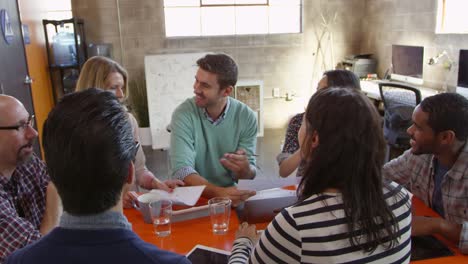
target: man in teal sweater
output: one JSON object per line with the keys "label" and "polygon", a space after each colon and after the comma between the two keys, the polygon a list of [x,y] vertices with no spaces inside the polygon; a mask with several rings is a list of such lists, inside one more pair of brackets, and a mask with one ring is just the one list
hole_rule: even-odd
{"label": "man in teal sweater", "polygon": [[206,185],[203,196],[207,198],[216,197],[229,197],[235,206],[256,193],[252,191],[238,190],[234,183],[239,179],[253,179],[256,174],[254,153],[256,148],[257,122],[254,113],[248,106],[229,96],[237,81],[238,71],[237,66],[232,58],[224,54],[209,54],[197,61],[198,69],[193,87],[195,96],[188,99],[176,108],[172,116],[171,127],[171,161],[173,177],[184,181],[186,185]]}

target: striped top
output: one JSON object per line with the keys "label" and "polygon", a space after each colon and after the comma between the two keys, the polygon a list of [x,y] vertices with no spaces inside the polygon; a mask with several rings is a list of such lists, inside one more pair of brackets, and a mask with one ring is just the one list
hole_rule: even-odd
{"label": "striped top", "polygon": [[249,239],[245,238],[236,239],[229,261],[230,264],[241,263],[347,263],[409,263],[410,259],[411,239],[411,202],[410,195],[403,187],[392,182],[390,188],[384,188],[384,196],[398,222],[400,237],[397,246],[387,250],[383,245],[378,246],[375,251],[368,253],[355,246],[351,246],[349,239],[350,234],[347,226],[343,208],[342,197],[340,193],[323,193],[319,195],[314,195],[304,201],[285,209],[271,222],[263,233],[258,243],[255,247]]}

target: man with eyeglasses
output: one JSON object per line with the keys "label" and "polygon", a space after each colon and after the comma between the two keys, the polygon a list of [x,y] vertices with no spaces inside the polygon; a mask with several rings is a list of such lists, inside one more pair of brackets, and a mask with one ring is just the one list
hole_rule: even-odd
{"label": "man with eyeglasses", "polygon": [[55,188],[51,183],[45,165],[33,152],[33,143],[38,135],[37,131],[33,128],[34,116],[30,115],[21,103],[13,97],[5,95],[0,95],[0,223],[0,264],[14,251],[31,243],[50,231],[53,227],[57,225],[60,212],[59,199]]}
{"label": "man with eyeglasses", "polygon": [[17,263],[53,264],[58,263],[111,263],[115,264],[126,263],[148,264],[153,263],[173,263],[180,264],[191,263],[186,257],[160,249],[141,240],[132,230],[131,225],[123,214],[123,202],[124,186],[131,184],[134,177],[134,161],[139,145],[134,139],[127,112],[115,95],[107,91],[92,88],[65,96],[49,114],[43,128],[43,143],[46,161],[51,179],[57,188],[63,205],[63,214],[60,219],[60,225],[38,241],[13,253],[7,260],[6,264]]}

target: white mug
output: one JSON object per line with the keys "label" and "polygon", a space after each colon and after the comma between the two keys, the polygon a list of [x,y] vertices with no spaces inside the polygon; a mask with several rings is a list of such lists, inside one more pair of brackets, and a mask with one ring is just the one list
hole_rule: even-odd
{"label": "white mug", "polygon": [[138,197],[136,201],[134,202],[133,207],[141,212],[143,216],[145,224],[146,223],[152,223],[152,222],[149,205],[151,202],[159,200],[163,198],[162,196],[157,193],[146,193],[139,196]]}

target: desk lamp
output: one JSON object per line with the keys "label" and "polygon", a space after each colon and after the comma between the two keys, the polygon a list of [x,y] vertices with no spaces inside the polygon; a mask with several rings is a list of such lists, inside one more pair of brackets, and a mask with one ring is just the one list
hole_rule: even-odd
{"label": "desk lamp", "polygon": [[447,52],[447,51],[444,50],[435,56],[430,58],[428,62],[428,65],[435,65],[441,62],[444,57],[447,59],[443,60],[443,68],[447,70],[447,71],[445,74],[445,79],[442,87],[444,91],[447,91],[447,83],[449,74],[451,71],[453,64],[454,66],[454,61],[450,58]]}
{"label": "desk lamp", "polygon": [[430,58],[428,62],[428,65],[435,65],[439,63],[442,58],[446,57],[447,59],[444,61],[443,66],[443,67],[449,71],[451,71],[451,69],[454,63],[452,59],[448,56],[447,52],[444,50],[437,55],[433,57]]}

